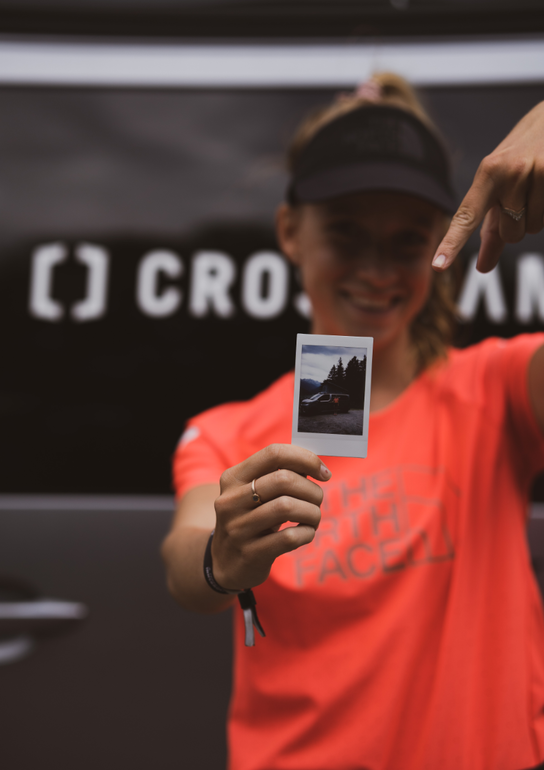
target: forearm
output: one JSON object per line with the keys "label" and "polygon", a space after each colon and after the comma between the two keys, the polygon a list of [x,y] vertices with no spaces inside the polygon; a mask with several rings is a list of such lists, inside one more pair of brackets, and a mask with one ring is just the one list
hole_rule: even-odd
{"label": "forearm", "polygon": [[218,593],[208,586],[204,578],[203,563],[205,550],[210,534],[210,529],[186,525],[174,527],[164,542],[161,551],[164,562],[166,566],[168,587],[173,597],[183,608],[193,611],[209,613],[219,612],[229,607],[236,600],[236,595],[225,595]]}

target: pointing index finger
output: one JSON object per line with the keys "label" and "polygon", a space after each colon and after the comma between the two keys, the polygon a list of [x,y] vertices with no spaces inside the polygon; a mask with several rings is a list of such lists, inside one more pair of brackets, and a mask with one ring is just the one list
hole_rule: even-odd
{"label": "pointing index finger", "polygon": [[449,267],[472,234],[482,222],[487,212],[496,201],[496,185],[491,176],[480,166],[474,179],[473,183],[453,217],[448,230],[437,250],[433,259],[433,267],[439,270],[444,270]]}

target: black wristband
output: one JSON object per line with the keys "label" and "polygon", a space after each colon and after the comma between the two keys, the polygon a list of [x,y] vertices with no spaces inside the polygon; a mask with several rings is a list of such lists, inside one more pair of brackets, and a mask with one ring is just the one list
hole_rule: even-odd
{"label": "black wristband", "polygon": [[244,616],[245,634],[245,646],[254,646],[255,642],[254,628],[256,628],[260,635],[264,637],[265,633],[257,615],[256,608],[256,601],[253,593],[251,589],[235,590],[229,590],[224,588],[217,583],[213,574],[213,563],[212,559],[211,548],[214,533],[214,529],[210,535],[206,548],[204,558],[204,575],[207,583],[215,592],[227,595],[237,595]]}
{"label": "black wristband", "polygon": [[214,533],[214,529],[210,535],[207,544],[204,557],[204,574],[206,582],[212,589],[218,593],[224,594],[237,595],[242,592],[238,590],[229,590],[224,588],[217,583],[213,574],[213,565],[211,547]]}

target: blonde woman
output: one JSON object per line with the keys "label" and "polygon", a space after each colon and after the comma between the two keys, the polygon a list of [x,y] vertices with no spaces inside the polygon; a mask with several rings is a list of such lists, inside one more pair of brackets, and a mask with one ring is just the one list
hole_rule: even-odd
{"label": "blonde woman", "polygon": [[[220,406],[190,420],[173,465],[179,506],[163,551],[170,590],[184,608],[216,613],[240,602],[235,622],[234,682],[229,727],[229,770],[517,770],[537,766],[544,758],[544,626],[540,596],[531,570],[525,535],[528,490],[535,475],[544,468],[544,334],[526,335],[507,341],[492,339],[462,351],[449,347],[453,316],[448,268],[472,232],[483,222],[478,268],[485,272],[496,264],[503,245],[544,226],[544,103],[534,108],[481,166],[457,213],[444,145],[409,84],[397,76],[383,73],[302,123],[289,153],[290,183],[287,198],[277,211],[277,232],[282,251],[299,269],[313,308],[313,333],[373,336],[374,354],[368,459],[322,458],[290,444],[293,373],[287,374],[249,402]],[[251,618],[253,594],[267,635],[253,646],[244,618]]]}

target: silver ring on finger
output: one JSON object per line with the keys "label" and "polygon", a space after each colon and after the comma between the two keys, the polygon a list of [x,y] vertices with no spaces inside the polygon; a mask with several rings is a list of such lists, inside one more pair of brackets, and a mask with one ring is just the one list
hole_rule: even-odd
{"label": "silver ring on finger", "polygon": [[255,483],[257,479],[256,478],[251,482],[252,500],[256,503],[261,504],[262,502],[260,497],[256,490],[255,485]]}
{"label": "silver ring on finger", "polygon": [[522,207],[519,211],[500,205],[502,213],[506,214],[518,223],[522,219],[526,212],[526,206]]}

